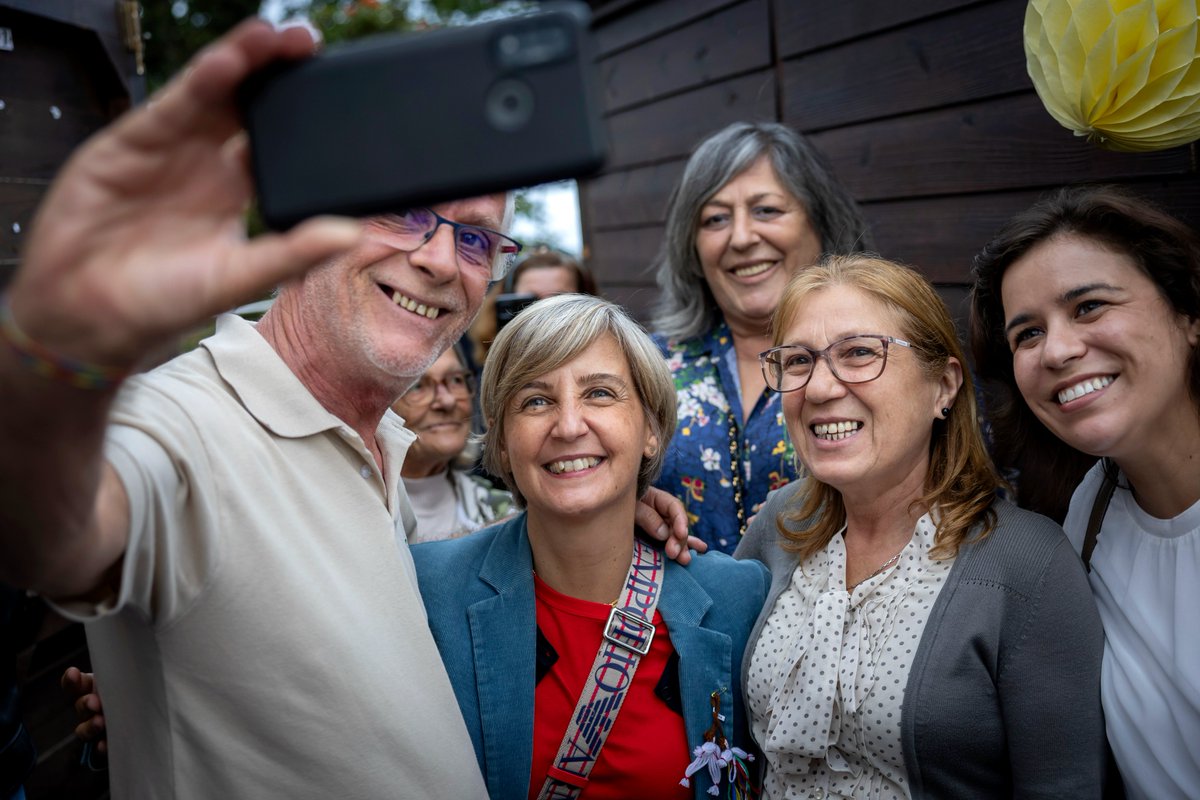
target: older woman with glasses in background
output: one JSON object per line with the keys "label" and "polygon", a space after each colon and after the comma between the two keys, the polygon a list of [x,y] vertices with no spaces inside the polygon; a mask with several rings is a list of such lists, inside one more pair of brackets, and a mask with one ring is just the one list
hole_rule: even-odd
{"label": "older woman with glasses in background", "polygon": [[512,508],[512,494],[496,487],[485,479],[471,473],[475,457],[468,447],[472,418],[472,401],[475,391],[475,376],[465,367],[460,344],[442,354],[416,384],[392,404],[392,408],[417,435],[402,464],[401,476],[415,515],[415,528],[408,532],[409,543],[457,537],[469,533],[506,516]]}
{"label": "older woman with glasses in background", "polygon": [[1080,563],[1057,524],[996,498],[997,481],[976,424],[974,396],[951,318],[932,286],[910,269],[876,258],[843,256],[795,275],[782,297],[773,325],[774,346],[761,354],[764,379],[780,395],[788,432],[807,471],[804,479],[773,494],[735,554],[766,561],[773,575],[770,593],[747,650],[745,679],[752,732],[766,756],[765,798],[1099,797],[1106,758],[1098,689],[1102,632]]}

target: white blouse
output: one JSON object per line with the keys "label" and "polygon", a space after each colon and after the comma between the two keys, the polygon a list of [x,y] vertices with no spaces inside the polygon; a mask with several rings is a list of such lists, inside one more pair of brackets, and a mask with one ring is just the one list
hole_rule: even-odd
{"label": "white blouse", "polygon": [[[1200,500],[1172,519],[1157,519],[1143,510],[1127,488],[1118,488],[1113,495],[1091,558],[1090,582],[1106,635],[1100,688],[1108,736],[1129,800],[1183,800],[1200,796],[1200,622]],[[1081,549],[1092,507],[1102,480],[1103,461],[1090,471],[1073,496],[1064,527],[1076,550]],[[1121,475],[1117,486],[1127,487],[1127,480]]]}
{"label": "white blouse", "polygon": [[927,514],[917,522],[914,534],[895,566],[846,592],[846,552],[842,531],[824,548],[801,564],[771,610],[752,652],[747,689],[753,735],[767,758],[763,798],[868,798],[879,800],[910,797],[899,730],[905,685],[929,614],[954,559],[931,560],[936,526]]}
{"label": "white blouse", "polygon": [[460,521],[459,504],[452,477],[446,470],[435,475],[422,478],[403,478],[402,482],[411,504],[417,521],[416,528],[407,536],[410,544],[449,538],[461,533],[465,527]]}

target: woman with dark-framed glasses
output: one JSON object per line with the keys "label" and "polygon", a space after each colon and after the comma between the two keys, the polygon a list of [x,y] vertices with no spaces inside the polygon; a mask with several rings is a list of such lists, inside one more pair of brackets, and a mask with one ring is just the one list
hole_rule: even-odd
{"label": "woman with dark-framed glasses", "polygon": [[976,423],[974,396],[950,315],[932,287],[911,269],[874,257],[836,257],[792,277],[773,320],[773,347],[760,355],[766,384],[780,394],[789,435],[805,468],[802,479],[772,494],[738,549],[736,557],[761,559],[772,569],[771,591],[748,645],[744,681],[753,734],[766,756],[765,798],[1100,797],[1106,752],[1098,689],[1102,633],[1081,566],[1059,526],[996,497],[998,483]]}
{"label": "woman with dark-framed glasses", "polygon": [[504,517],[514,509],[511,494],[470,472],[477,454],[468,446],[472,420],[472,401],[475,391],[475,376],[467,369],[460,345],[456,345],[440,356],[418,382],[392,404],[392,408],[417,435],[402,464],[401,476],[416,519],[416,527],[408,532],[409,543],[452,538],[467,534]]}

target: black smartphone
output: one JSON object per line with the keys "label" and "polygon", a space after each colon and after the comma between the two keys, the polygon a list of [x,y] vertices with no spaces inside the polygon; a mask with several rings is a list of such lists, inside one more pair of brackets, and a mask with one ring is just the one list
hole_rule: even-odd
{"label": "black smartphone", "polygon": [[545,5],[536,12],[484,23],[414,34],[385,34],[334,47],[302,62],[274,66],[248,80],[239,95],[251,142],[252,166],[261,214],[270,227],[283,230],[310,216],[325,213],[360,216],[457,199],[589,174],[602,167],[606,151],[587,5],[571,1]]}
{"label": "black smartphone", "polygon": [[497,322],[497,330],[502,329],[514,317],[521,311],[538,300],[537,296],[527,293],[506,293],[497,296],[495,305]]}

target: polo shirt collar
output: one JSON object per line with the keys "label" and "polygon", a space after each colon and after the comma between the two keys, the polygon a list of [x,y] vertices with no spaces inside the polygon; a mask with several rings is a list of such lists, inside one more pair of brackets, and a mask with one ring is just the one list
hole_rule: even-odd
{"label": "polo shirt collar", "polygon": [[249,413],[266,428],[280,437],[299,438],[342,427],[344,423],[322,406],[251,323],[234,314],[223,314],[217,320],[216,333],[199,344],[210,353],[218,373],[231,387]]}

